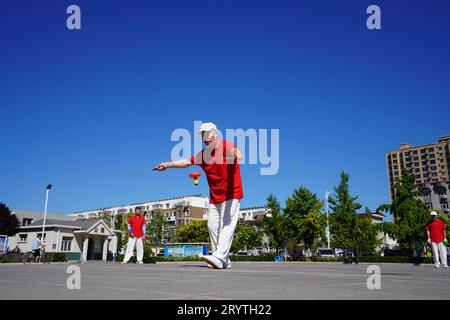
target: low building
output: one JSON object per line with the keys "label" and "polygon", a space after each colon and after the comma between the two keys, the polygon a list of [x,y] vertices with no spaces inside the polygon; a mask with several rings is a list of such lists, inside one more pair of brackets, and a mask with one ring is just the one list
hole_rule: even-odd
{"label": "low building", "polygon": [[162,214],[165,216],[171,227],[176,227],[190,222],[193,220],[207,220],[207,211],[209,207],[209,199],[198,194],[195,195],[191,195],[164,199],[153,200],[125,205],[115,206],[77,212],[69,215],[71,217],[77,219],[82,219],[95,218],[101,216],[109,217],[112,221],[114,217],[120,214],[128,214],[134,212],[136,207],[140,207],[143,211],[147,221],[153,219],[156,214]]}
{"label": "low building", "polygon": [[10,250],[18,249],[22,252],[31,251],[32,244],[39,235],[45,243],[45,251],[53,253],[65,253],[69,260],[79,260],[83,261],[94,260],[100,260],[107,261],[108,255],[116,252],[116,237],[114,233],[103,220],[77,221],[46,219],[44,233],[42,238],[43,224],[43,218],[26,225],[22,225],[15,236],[9,238],[9,246]]}
{"label": "low building", "polygon": [[251,207],[241,208],[239,214],[239,218],[243,220],[241,221],[247,222],[256,221],[260,222],[268,212],[268,208],[265,206],[255,206]]}
{"label": "low building", "polygon": [[[15,215],[19,222],[20,226],[26,226],[30,224],[34,221],[45,218],[44,217],[44,213],[18,209],[11,209],[11,214]],[[73,217],[62,214],[47,214],[46,218],[49,219],[72,221],[76,219]]]}

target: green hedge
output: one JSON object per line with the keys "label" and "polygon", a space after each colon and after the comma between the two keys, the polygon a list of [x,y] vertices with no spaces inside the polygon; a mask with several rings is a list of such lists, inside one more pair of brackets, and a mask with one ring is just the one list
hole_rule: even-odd
{"label": "green hedge", "polygon": [[23,261],[23,256],[20,254],[10,254],[6,255],[1,255],[0,258],[0,263],[22,263]]}
{"label": "green hedge", "polygon": [[362,262],[388,263],[405,263],[424,264],[433,263],[433,258],[431,257],[418,257],[398,256],[365,256],[361,257],[358,257],[359,261]]}
{"label": "green hedge", "polygon": [[[144,255],[143,261],[144,263],[167,262],[195,261],[202,261],[201,257],[172,257],[148,256]],[[238,256],[234,255],[229,257],[231,261],[274,261],[274,255],[262,256]],[[117,255],[115,262],[122,262],[125,256],[122,255]],[[136,256],[132,256],[129,261],[129,263],[136,263]]]}
{"label": "green hedge", "polygon": [[45,253],[41,258],[41,262],[47,262],[45,263],[54,262],[67,262],[67,257],[65,253]]}
{"label": "green hedge", "polygon": [[230,256],[230,260],[233,261],[274,261],[275,255],[271,254],[272,255],[249,256],[242,256],[236,255]]}
{"label": "green hedge", "polygon": [[[423,257],[419,258],[415,257],[399,256],[364,256],[362,257],[357,257],[359,262],[374,263],[403,263],[424,264],[433,263],[433,257]],[[144,256],[143,263],[169,262],[198,261],[202,261],[200,257],[166,257]],[[230,260],[238,262],[239,261],[243,262],[247,261],[274,262],[275,255],[259,256],[235,256],[230,256]],[[313,260],[309,257],[288,257],[287,261],[322,262],[334,262],[343,263],[343,257],[330,258],[318,257]],[[121,255],[116,257],[116,262],[122,262],[124,257],[125,256]],[[129,262],[132,263],[136,263],[136,257],[132,256]]]}

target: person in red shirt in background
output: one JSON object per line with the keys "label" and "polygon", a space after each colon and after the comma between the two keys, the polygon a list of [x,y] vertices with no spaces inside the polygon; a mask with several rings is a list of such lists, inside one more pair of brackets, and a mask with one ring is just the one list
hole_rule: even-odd
{"label": "person in red shirt in background", "polygon": [[140,207],[135,207],[135,215],[130,217],[128,220],[128,225],[129,237],[126,250],[125,256],[122,264],[127,264],[133,253],[135,245],[136,246],[137,256],[137,262],[142,265],[143,261],[143,241],[145,241],[145,235],[146,221],[144,216],[142,216],[142,212]]}
{"label": "person in red shirt in background", "polygon": [[243,197],[243,191],[239,165],[238,161],[242,159],[241,153],[233,143],[223,140],[219,140],[216,126],[212,123],[203,123],[200,127],[199,132],[206,147],[196,155],[187,159],[171,162],[165,162],[158,165],[154,169],[162,172],[168,168],[183,168],[191,166],[195,164],[201,166],[206,175],[210,190],[210,204],[208,212],[208,228],[210,236],[212,255],[203,256],[202,259],[215,269],[226,269],[231,267],[231,263],[229,259],[229,254],[239,216],[240,202]]}
{"label": "person in red shirt in background", "polygon": [[[432,245],[433,257],[435,265],[435,268],[439,268],[442,264],[444,268],[448,268],[447,259],[447,249],[443,242],[447,242],[446,235],[446,228],[445,223],[441,220],[437,218],[437,212],[432,211],[430,215],[430,221],[426,224],[425,229],[427,233],[428,238],[427,243]],[[439,255],[441,259],[441,264],[439,261]]]}

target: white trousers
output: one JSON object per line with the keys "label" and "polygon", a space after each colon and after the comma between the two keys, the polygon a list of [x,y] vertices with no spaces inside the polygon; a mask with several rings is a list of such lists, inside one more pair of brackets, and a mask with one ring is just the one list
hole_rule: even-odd
{"label": "white trousers", "polygon": [[431,242],[433,254],[434,264],[437,265],[441,265],[441,263],[439,261],[439,256],[441,260],[443,266],[446,266],[447,264],[447,249],[443,242]]}
{"label": "white trousers", "polygon": [[233,200],[228,200],[220,204],[210,204],[208,212],[208,227],[210,236],[212,256],[213,255],[224,263],[224,267],[230,264],[229,258],[229,254],[239,216],[240,203],[240,199],[231,199]]}
{"label": "white trousers", "polygon": [[124,262],[128,262],[133,254],[134,248],[136,245],[137,255],[137,262],[141,262],[143,258],[143,242],[141,238],[135,238],[129,237],[125,254],[124,261]]}

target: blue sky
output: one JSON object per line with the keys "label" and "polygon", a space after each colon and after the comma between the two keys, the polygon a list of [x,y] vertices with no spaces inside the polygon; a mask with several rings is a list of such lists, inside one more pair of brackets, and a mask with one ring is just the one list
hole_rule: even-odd
{"label": "blue sky", "polygon": [[[272,192],[283,202],[298,187],[305,186],[321,197],[339,183],[339,173],[343,170],[349,173],[351,191],[363,205],[373,209],[389,200],[384,152],[398,148],[403,141],[416,145],[435,142],[438,136],[450,134],[449,118],[450,78],[450,2],[443,0],[417,1],[269,1],[265,0],[215,1],[208,0],[158,1],[10,1],[3,3],[0,15],[0,120],[0,200],[13,208],[43,211],[46,183],[53,183],[49,205],[49,212],[64,213],[196,193],[208,194],[206,180],[196,188],[187,177],[189,170],[133,176],[128,173],[151,169],[155,164],[169,159],[171,150],[176,143],[169,140],[175,128],[193,129],[194,120],[212,121],[222,128],[280,129],[280,170],[276,176],[260,176],[258,166],[242,166],[245,199],[241,206],[261,205]],[[70,31],[66,28],[66,8],[71,4],[79,4],[82,14],[82,30]],[[372,3],[381,7],[382,30],[371,31],[366,28],[366,9]]]}

